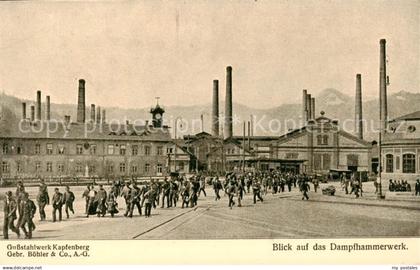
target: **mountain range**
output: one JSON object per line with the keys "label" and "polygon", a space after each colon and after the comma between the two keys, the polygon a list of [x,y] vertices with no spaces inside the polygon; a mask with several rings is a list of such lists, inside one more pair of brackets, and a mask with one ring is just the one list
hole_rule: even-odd
{"label": "mountain range", "polygon": [[[282,135],[290,129],[301,127],[302,104],[283,104],[274,108],[258,109],[234,102],[233,106],[234,120],[234,135],[243,135],[243,121],[249,121],[252,114],[255,131],[253,135],[268,136]],[[183,119],[178,122],[178,135],[192,134],[202,131],[201,118],[202,114],[204,131],[210,132],[211,104],[189,106],[165,106],[164,123],[173,128],[175,118]],[[316,97],[316,116],[320,116],[320,111],[324,112],[326,117],[339,120],[342,127],[349,132],[353,132],[354,106],[354,98],[335,89],[329,88],[324,90]],[[420,110],[420,93],[401,91],[400,92],[388,95],[388,113],[390,119],[409,113]],[[132,121],[136,119],[151,119],[150,108],[135,108],[105,107],[107,121],[116,120],[126,122],[126,120]],[[365,130],[365,140],[375,140],[377,135],[371,126],[377,127],[379,115],[379,99],[372,99],[363,102],[363,117],[369,126]],[[25,100],[9,95],[1,94],[0,105],[12,111],[17,119],[21,116],[22,102],[27,102],[27,117],[30,113],[30,105],[34,104],[34,100]],[[51,119],[63,119],[65,115],[70,115],[72,120],[76,121],[76,104],[59,104],[51,103]],[[224,110],[224,101],[220,101],[219,111],[223,114]],[[89,105],[87,106],[86,119],[90,119]]]}

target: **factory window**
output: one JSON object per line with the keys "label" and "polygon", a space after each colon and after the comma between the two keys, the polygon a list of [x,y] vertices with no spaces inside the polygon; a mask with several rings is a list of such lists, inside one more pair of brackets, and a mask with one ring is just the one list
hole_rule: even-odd
{"label": "factory window", "polygon": [[108,152],[107,150],[108,155],[113,155],[114,153],[114,145],[110,144],[109,146],[108,144]]}
{"label": "factory window", "polygon": [[314,169],[317,170],[321,170],[322,166],[322,155],[320,154],[314,154]]}
{"label": "factory window", "polygon": [[358,159],[359,159],[358,155],[354,154],[351,154],[347,155],[347,166],[358,166]]}
{"label": "factory window", "polygon": [[94,165],[90,165],[88,169],[89,169],[89,173],[96,173],[96,166]]}
{"label": "factory window", "polygon": [[172,147],[168,147],[167,150],[167,154],[172,154],[173,152],[173,148]]}
{"label": "factory window", "polygon": [[23,146],[22,145],[18,145],[17,148],[17,154],[23,154]]}
{"label": "factory window", "polygon": [[150,170],[150,164],[146,163],[144,169],[144,170],[147,174]]}
{"label": "factory window", "polygon": [[328,135],[317,135],[317,144],[320,145],[328,145]]}
{"label": "factory window", "polygon": [[17,161],[16,166],[17,164],[17,171],[18,173],[22,173],[23,171],[23,165],[21,161]]}
{"label": "factory window", "polygon": [[3,154],[8,154],[8,150],[9,150],[8,144],[4,143],[6,144],[3,144],[2,151]]}
{"label": "factory window", "polygon": [[2,163],[2,172],[5,173],[9,173],[9,169],[10,170],[8,162],[4,161]]}
{"label": "factory window", "polygon": [[126,155],[126,146],[127,145],[124,144],[120,145],[120,155]]}
{"label": "factory window", "polygon": [[47,162],[46,165],[46,171],[48,172],[52,172],[53,171],[52,168],[52,162]]}
{"label": "factory window", "polygon": [[76,147],[76,154],[78,155],[82,155],[83,153],[83,146],[81,144],[77,144]]}
{"label": "factory window", "polygon": [[48,155],[52,155],[53,153],[53,145],[51,143],[47,143],[46,146],[46,154]]}
{"label": "factory window", "polygon": [[322,158],[324,159],[322,160],[323,166],[323,170],[329,170],[331,165],[331,158],[330,154],[323,154]]}
{"label": "factory window", "polygon": [[37,172],[41,172],[41,162],[36,162],[35,165],[35,171]]}
{"label": "factory window", "polygon": [[400,156],[396,156],[395,159],[395,166],[396,170],[400,170]]}
{"label": "factory window", "polygon": [[162,164],[157,164],[157,173],[162,173],[163,172],[163,168]]}
{"label": "factory window", "polygon": [[41,152],[41,145],[40,144],[36,144],[35,147],[35,154],[40,154]]}
{"label": "factory window", "polygon": [[394,166],[394,162],[393,155],[391,154],[387,154],[385,157],[385,172],[390,173],[394,172],[393,171]]}
{"label": "factory window", "polygon": [[163,155],[163,147],[162,146],[158,146],[157,149],[157,155]]}
{"label": "factory window", "polygon": [[149,146],[145,146],[144,149],[144,154],[147,156],[149,156],[151,151],[151,147]]}
{"label": "factory window", "polygon": [[83,167],[81,163],[77,163],[75,167],[76,174],[77,173],[82,173],[83,171]]}
{"label": "factory window", "polygon": [[123,173],[126,171],[126,164],[124,163],[120,163],[119,166],[120,172]]}
{"label": "factory window", "polygon": [[297,159],[298,157],[298,153],[288,152],[290,153],[286,153],[285,156],[286,159]]}
{"label": "factory window", "polygon": [[134,156],[138,155],[138,145],[132,145],[132,155]]}
{"label": "factory window", "polygon": [[114,168],[113,164],[108,164],[107,167],[107,172],[109,173],[113,173],[114,172]]}
{"label": "factory window", "polygon": [[64,171],[64,164],[60,163],[57,165],[57,170],[59,173],[63,173]]}
{"label": "factory window", "polygon": [[65,153],[65,149],[64,145],[60,144],[59,143],[57,150],[57,151],[59,155],[63,155]]}
{"label": "factory window", "polygon": [[135,173],[133,174],[137,173],[138,169],[137,165],[132,165],[131,168],[131,173]]}
{"label": "factory window", "polygon": [[90,145],[90,154],[92,155],[96,155],[97,150],[97,146],[95,144],[91,144],[93,145]]}
{"label": "factory window", "polygon": [[403,173],[415,173],[415,166],[416,168],[415,160],[416,162],[415,155],[413,154],[404,154],[403,157]]}

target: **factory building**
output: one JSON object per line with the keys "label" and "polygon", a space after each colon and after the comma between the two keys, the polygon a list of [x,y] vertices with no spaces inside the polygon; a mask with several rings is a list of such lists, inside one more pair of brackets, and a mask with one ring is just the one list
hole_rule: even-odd
{"label": "factory building", "polygon": [[389,82],[386,72],[386,39],[380,40],[380,107],[381,135],[380,146],[381,174],[382,182],[386,187],[387,183],[390,179],[400,181],[402,180],[410,182],[411,187],[414,187],[416,179],[420,179],[420,111],[418,111],[389,120],[388,118],[387,97],[387,86]]}
{"label": "factory building", "polygon": [[163,117],[164,109],[158,105],[151,110],[152,120],[150,125],[148,120],[142,125],[133,125],[128,122],[121,124],[107,123],[105,110],[101,110],[99,106],[91,105],[90,121],[86,121],[85,88],[85,80],[79,80],[77,114],[76,122],[71,121],[70,116],[65,116],[61,121],[51,120],[50,113],[50,97],[47,96],[45,118],[42,117],[41,108],[41,91],[37,92],[36,104],[31,106],[30,118],[27,118],[26,109],[26,103],[22,103],[22,118],[12,122],[3,112],[0,121],[0,144],[1,148],[0,163],[0,176],[3,180],[12,179],[24,179],[43,178],[47,179],[68,178],[103,178],[114,179],[120,177],[126,178],[148,176],[162,176],[167,174],[169,170],[169,159],[174,147],[168,126],[163,126]]}

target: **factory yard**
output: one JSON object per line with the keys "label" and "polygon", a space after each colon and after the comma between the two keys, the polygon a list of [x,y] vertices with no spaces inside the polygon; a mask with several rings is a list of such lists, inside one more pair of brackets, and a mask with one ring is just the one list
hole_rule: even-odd
{"label": "factory yard", "polygon": [[[401,237],[420,236],[420,198],[410,195],[403,198],[394,197],[377,201],[372,182],[367,182],[364,186],[365,191],[362,198],[357,198],[353,195],[346,195],[339,187],[339,183],[333,183],[337,188],[336,196],[329,196],[323,195],[320,189],[316,194],[312,189],[309,195],[311,199],[302,201],[300,192],[295,188],[290,192],[275,194],[268,193],[263,197],[265,202],[253,204],[252,194],[246,194],[241,207],[228,208],[228,197],[223,195],[221,201],[215,201],[214,193],[210,186],[206,187],[207,197],[200,196],[197,207],[183,209],[179,206],[175,208],[160,208],[152,209],[152,218],[145,218],[136,212],[132,219],[124,217],[125,205],[123,199],[119,197],[119,205],[120,211],[113,219],[108,214],[104,217],[91,216],[87,219],[84,213],[84,201],[81,196],[85,187],[71,187],[76,196],[75,207],[75,214],[66,220],[63,207],[63,222],[52,223],[52,206],[46,206],[47,221],[40,222],[38,211],[34,219],[37,228],[33,233],[33,240],[72,239],[78,240],[93,239],[250,239],[285,238],[327,238],[358,237]],[[37,187],[28,187],[30,198],[34,200],[37,192]],[[10,241],[17,239],[16,234],[9,232]],[[9,189],[1,187],[0,191],[2,195]],[[3,221],[3,207],[1,207],[0,217]],[[51,197],[53,186],[48,188]],[[321,188],[331,184],[321,184]]]}

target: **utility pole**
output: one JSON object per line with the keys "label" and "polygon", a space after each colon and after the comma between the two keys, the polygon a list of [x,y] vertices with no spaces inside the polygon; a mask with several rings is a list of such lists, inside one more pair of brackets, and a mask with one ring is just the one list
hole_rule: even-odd
{"label": "utility pole", "polygon": [[242,141],[243,149],[243,153],[242,153],[243,155],[242,160],[243,158],[242,163],[243,167],[242,170],[244,173],[245,169],[245,150],[246,146],[245,148],[246,132],[246,123],[244,120],[243,125],[243,143]]}

